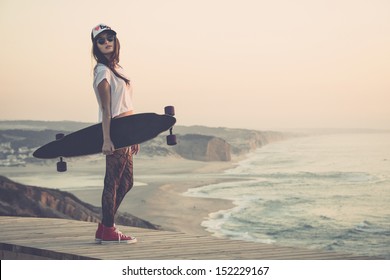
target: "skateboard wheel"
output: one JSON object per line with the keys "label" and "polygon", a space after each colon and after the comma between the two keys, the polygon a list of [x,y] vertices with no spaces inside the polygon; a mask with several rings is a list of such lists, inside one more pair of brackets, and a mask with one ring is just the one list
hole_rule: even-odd
{"label": "skateboard wheel", "polygon": [[167,138],[167,145],[168,145],[172,146],[177,144],[177,142],[176,135],[170,134],[172,135],[168,135]]}
{"label": "skateboard wheel", "polygon": [[63,172],[67,171],[67,163],[61,160],[62,161],[57,162],[57,171],[59,172]]}
{"label": "skateboard wheel", "polygon": [[57,134],[56,135],[56,140],[58,140],[62,139],[65,135],[64,133],[59,133]]}
{"label": "skateboard wheel", "polygon": [[174,116],[175,115],[175,111],[174,106],[166,106],[164,109],[166,115]]}

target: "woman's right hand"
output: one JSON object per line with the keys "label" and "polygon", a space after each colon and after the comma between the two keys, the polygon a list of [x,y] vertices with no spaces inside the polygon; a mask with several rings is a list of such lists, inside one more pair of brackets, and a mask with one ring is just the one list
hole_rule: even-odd
{"label": "woman's right hand", "polygon": [[106,140],[103,142],[102,153],[105,155],[112,155],[115,150],[115,149],[114,145],[111,140]]}

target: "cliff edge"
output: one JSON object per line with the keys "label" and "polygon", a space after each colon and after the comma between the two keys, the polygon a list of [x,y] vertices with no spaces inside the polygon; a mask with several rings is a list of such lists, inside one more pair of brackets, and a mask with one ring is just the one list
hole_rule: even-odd
{"label": "cliff edge", "polygon": [[[53,189],[24,185],[14,182],[3,176],[0,176],[0,215],[5,216],[45,217],[48,218],[62,218],[93,222],[99,222],[100,218],[101,208],[89,204],[82,201],[70,193]],[[116,224],[153,229],[159,229],[159,227],[139,218],[127,213],[117,213]]]}

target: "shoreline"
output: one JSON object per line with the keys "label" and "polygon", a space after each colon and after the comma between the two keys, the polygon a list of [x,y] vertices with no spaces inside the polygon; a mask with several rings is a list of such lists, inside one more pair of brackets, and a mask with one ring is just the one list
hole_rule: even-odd
{"label": "shoreline", "polygon": [[[126,212],[159,226],[164,230],[180,232],[198,235],[212,235],[200,224],[212,213],[222,210],[226,210],[234,207],[233,201],[222,199],[189,197],[182,195],[189,189],[222,182],[233,179],[222,176],[224,171],[235,167],[238,162],[248,157],[248,155],[237,157],[228,162],[210,162],[196,161],[172,157],[134,157],[134,174],[135,186],[126,196],[119,209],[120,212]],[[77,159],[68,162],[69,169],[67,174],[60,174],[55,171],[55,161],[41,165],[31,164],[25,167],[6,167],[0,168],[0,174],[10,178],[10,179],[23,184],[42,187],[42,185],[50,184],[50,188],[58,189],[74,194],[82,201],[100,207],[101,203],[101,194],[103,186],[104,168],[104,157],[91,160]],[[78,177],[83,185],[83,177],[94,178],[93,183],[96,187],[90,188],[84,184],[85,188],[74,185]],[[48,184],[45,176],[52,178]],[[39,178],[39,172],[43,175]]]}

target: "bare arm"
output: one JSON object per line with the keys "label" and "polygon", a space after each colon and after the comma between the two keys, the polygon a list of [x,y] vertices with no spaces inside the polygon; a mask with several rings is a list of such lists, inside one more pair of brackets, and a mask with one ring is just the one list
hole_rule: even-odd
{"label": "bare arm", "polygon": [[110,134],[111,116],[111,95],[110,86],[107,80],[102,80],[104,81],[100,82],[98,86],[98,90],[101,102],[102,118],[103,140],[102,154],[108,155],[112,154],[115,149],[115,148],[111,140]]}

